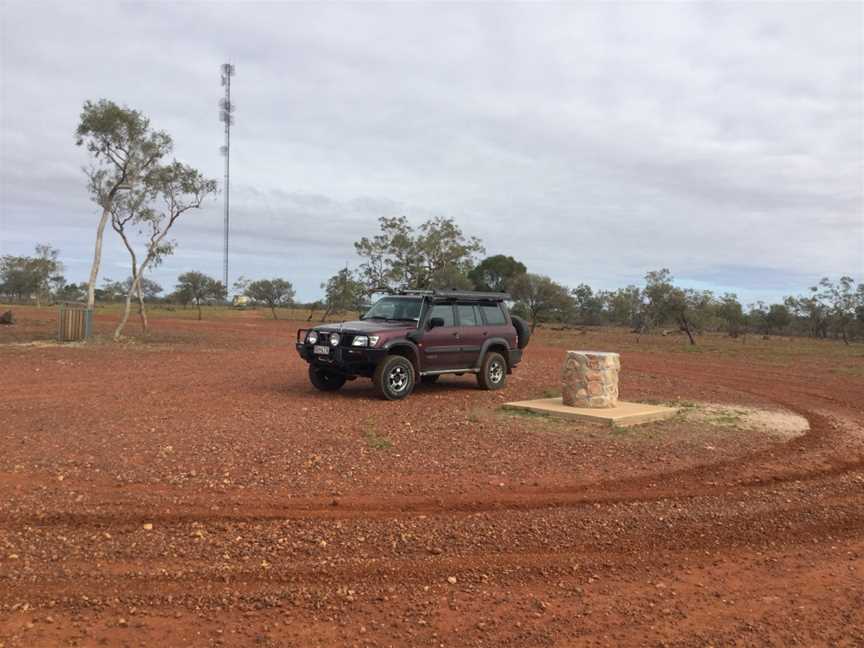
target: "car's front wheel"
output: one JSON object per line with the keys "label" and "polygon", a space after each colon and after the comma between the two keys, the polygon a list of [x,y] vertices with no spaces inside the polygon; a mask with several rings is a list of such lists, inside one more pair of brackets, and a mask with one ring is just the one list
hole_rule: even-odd
{"label": "car's front wheel", "polygon": [[413,391],[415,383],[415,372],[412,363],[406,357],[395,355],[388,356],[377,367],[374,374],[373,382],[376,389],[386,400],[398,400],[406,397]]}
{"label": "car's front wheel", "polygon": [[346,376],[321,367],[309,365],[309,377],[310,381],[314,387],[322,391],[335,391],[340,389],[346,382]]}
{"label": "car's front wheel", "polygon": [[507,365],[503,356],[496,352],[490,352],[485,355],[478,377],[478,384],[482,389],[491,390],[496,390],[501,388],[505,385],[507,376]]}

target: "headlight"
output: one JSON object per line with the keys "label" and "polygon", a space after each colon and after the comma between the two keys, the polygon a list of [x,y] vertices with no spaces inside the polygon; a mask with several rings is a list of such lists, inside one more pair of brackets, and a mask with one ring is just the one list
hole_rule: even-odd
{"label": "headlight", "polygon": [[338,346],[341,338],[338,333],[332,333],[329,337],[329,342],[332,347]]}
{"label": "headlight", "polygon": [[318,333],[314,330],[307,333],[306,339],[307,343],[314,345],[318,342]]}
{"label": "headlight", "polygon": [[359,347],[375,347],[380,337],[376,335],[371,336],[359,335],[353,338],[352,342],[352,346]]}

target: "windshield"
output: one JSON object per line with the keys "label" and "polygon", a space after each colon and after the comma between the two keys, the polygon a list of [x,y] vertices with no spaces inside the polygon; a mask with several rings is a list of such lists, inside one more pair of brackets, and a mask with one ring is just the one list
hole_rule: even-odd
{"label": "windshield", "polygon": [[365,313],[361,319],[380,319],[406,321],[418,321],[420,314],[422,302],[422,298],[390,297],[384,297],[377,302]]}

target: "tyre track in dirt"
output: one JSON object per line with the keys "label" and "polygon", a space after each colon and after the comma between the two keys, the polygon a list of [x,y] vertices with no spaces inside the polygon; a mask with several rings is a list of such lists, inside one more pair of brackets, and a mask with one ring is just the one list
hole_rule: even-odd
{"label": "tyre track in dirt", "polygon": [[[682,379],[708,386],[721,385],[729,389],[756,397],[799,414],[808,420],[811,429],[801,437],[742,458],[717,461],[707,465],[632,477],[625,477],[571,487],[501,492],[496,490],[467,496],[389,497],[291,498],[291,504],[262,506],[260,502],[277,499],[272,493],[259,493],[238,501],[226,500],[226,506],[243,507],[243,513],[214,515],[202,507],[189,506],[167,513],[154,513],[151,509],[135,511],[134,501],[115,503],[124,513],[56,513],[30,517],[0,513],[0,521],[6,524],[79,524],[83,526],[105,526],[115,523],[137,523],[149,520],[214,522],[219,520],[344,519],[367,516],[472,514],[481,512],[588,506],[600,503],[643,502],[714,495],[730,495],[738,488],[773,487],[780,483],[814,480],[864,470],[864,449],[857,458],[841,457],[836,451],[849,452],[848,438],[838,439],[839,433],[828,417],[788,395],[789,384],[775,381],[772,389],[763,388],[766,378],[800,379],[788,373],[736,367],[732,377],[717,372],[729,369],[722,365],[708,366],[712,377],[706,381],[703,374],[704,364],[697,367],[686,365],[643,368],[644,359],[632,354],[628,358],[634,371]],[[795,392],[810,398],[822,397],[842,407],[842,417],[861,413],[850,408],[849,402],[811,390]],[[813,454],[800,455],[826,449],[828,466],[813,466]],[[108,503],[116,494],[116,487],[90,487],[96,496],[102,493]],[[790,457],[795,461],[783,466],[784,457]],[[757,477],[750,475],[753,471],[760,473]],[[802,463],[811,465],[796,469]]]}
{"label": "tyre track in dirt", "polygon": [[[560,479],[549,486],[483,487],[469,494],[304,496],[256,486],[215,494],[191,485],[112,484],[110,479],[66,477],[64,487],[87,493],[90,509],[77,511],[72,501],[59,498],[55,473],[32,477],[22,495],[54,493],[47,506],[35,508],[27,498],[0,511],[0,641],[10,647],[65,644],[73,639],[82,645],[140,643],[291,646],[549,646],[864,645],[864,475],[859,437],[862,411],[854,382],[831,378],[814,385],[802,374],[730,362],[696,362],[629,353],[627,366],[636,377],[650,375],[690,384],[692,393],[720,393],[734,403],[736,394],[789,409],[809,419],[811,430],[801,438],[712,463],[633,476],[617,475],[586,484]],[[537,346],[537,361],[555,367],[560,350]],[[20,547],[13,562],[4,546]],[[21,484],[21,476],[9,474],[8,484]],[[221,383],[214,374],[206,382],[218,389]],[[442,397],[458,403],[456,390]]]}

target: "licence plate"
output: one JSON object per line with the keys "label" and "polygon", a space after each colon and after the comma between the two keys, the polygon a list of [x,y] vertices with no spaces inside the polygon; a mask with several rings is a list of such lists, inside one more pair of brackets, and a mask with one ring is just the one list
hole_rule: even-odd
{"label": "licence plate", "polygon": [[314,353],[322,355],[329,355],[330,351],[330,347],[323,345],[314,345]]}

